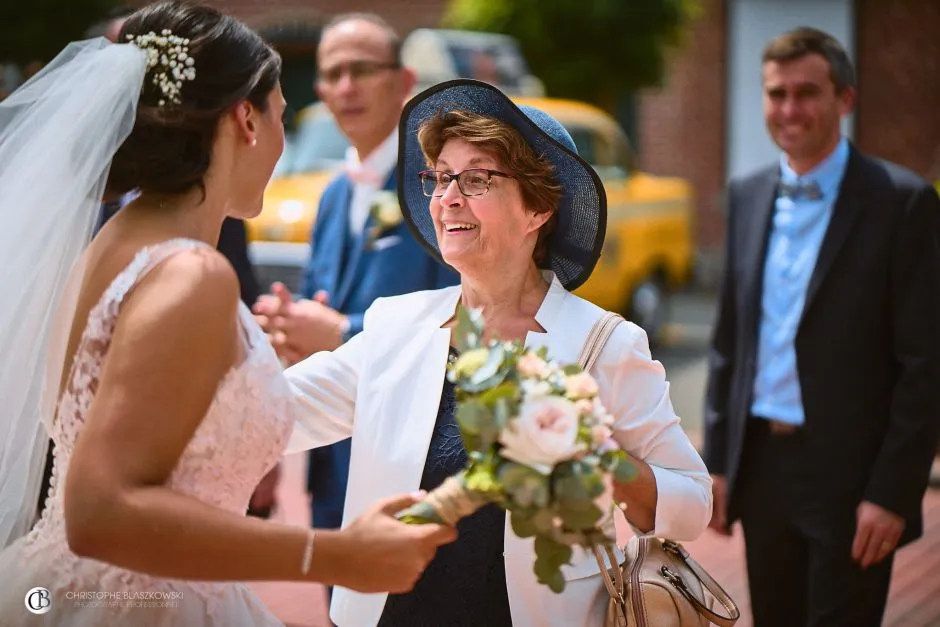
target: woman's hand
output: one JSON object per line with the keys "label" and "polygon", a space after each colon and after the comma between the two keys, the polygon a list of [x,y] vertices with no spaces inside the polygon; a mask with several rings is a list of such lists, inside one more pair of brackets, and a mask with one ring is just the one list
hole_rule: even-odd
{"label": "woman's hand", "polygon": [[621,506],[627,519],[633,527],[644,533],[652,532],[655,528],[657,500],[657,489],[656,480],[651,468],[648,464],[633,456],[628,454],[637,471],[637,475],[631,481],[623,483],[615,481],[613,485],[613,497],[616,503]]}
{"label": "woman's hand", "polygon": [[458,535],[455,528],[437,524],[408,525],[397,520],[394,515],[419,501],[421,497],[410,495],[389,498],[373,506],[342,531],[329,555],[325,556],[331,563],[322,565],[334,572],[328,578],[338,585],[366,593],[380,592],[403,593],[411,590],[435,555],[438,547],[454,541]]}

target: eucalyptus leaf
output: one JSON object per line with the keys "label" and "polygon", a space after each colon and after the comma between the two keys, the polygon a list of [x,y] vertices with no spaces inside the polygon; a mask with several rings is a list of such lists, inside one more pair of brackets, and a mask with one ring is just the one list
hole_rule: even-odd
{"label": "eucalyptus leaf", "polygon": [[495,402],[493,416],[496,427],[501,431],[506,428],[510,420],[517,414],[515,403],[509,399],[502,397]]}
{"label": "eucalyptus leaf", "polygon": [[578,508],[559,506],[557,512],[561,518],[565,527],[574,530],[581,530],[594,528],[603,516],[603,511],[596,505],[592,501],[587,508],[576,507]]}
{"label": "eucalyptus leaf", "polygon": [[565,581],[560,568],[552,565],[549,563],[536,560],[533,569],[539,583],[548,586],[554,593],[561,593],[565,587]]}
{"label": "eucalyptus leaf", "polygon": [[478,402],[471,400],[466,401],[466,402],[459,404],[456,412],[455,419],[462,434],[479,435],[484,421],[489,410],[485,406]]}
{"label": "eucalyptus leaf", "polygon": [[539,529],[534,519],[523,515],[518,511],[512,511],[510,515],[510,522],[514,533],[520,538],[526,538],[535,536],[539,533]]}
{"label": "eucalyptus leaf", "polygon": [[456,312],[457,324],[456,322],[455,344],[458,351],[462,353],[480,347],[483,329],[482,311],[478,310],[473,310],[459,305]]}
{"label": "eucalyptus leaf", "polygon": [[636,479],[639,473],[635,464],[629,459],[624,456],[624,457],[618,460],[613,472],[615,481],[622,483],[628,483]]}
{"label": "eucalyptus leaf", "polygon": [[499,344],[489,349],[489,354],[486,363],[469,377],[469,384],[474,385],[479,385],[482,383],[494,378],[500,370],[505,357],[505,350],[501,344]]}
{"label": "eucalyptus leaf", "polygon": [[557,478],[554,483],[555,494],[559,505],[567,509],[585,510],[593,503],[593,498],[587,487],[577,475]]}
{"label": "eucalyptus leaf", "polygon": [[548,505],[550,495],[548,478],[528,467],[510,462],[503,465],[498,474],[499,480],[506,493],[516,506],[524,508],[535,507],[540,508]]}
{"label": "eucalyptus leaf", "polygon": [[557,542],[544,536],[540,536],[535,539],[534,546],[537,562],[542,561],[556,568],[569,563],[573,554],[572,547]]}

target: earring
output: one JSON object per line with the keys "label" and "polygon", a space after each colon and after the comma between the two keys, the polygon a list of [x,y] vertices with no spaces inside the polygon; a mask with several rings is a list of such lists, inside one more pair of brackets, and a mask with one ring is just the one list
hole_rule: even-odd
{"label": "earring", "polygon": [[253,147],[257,145],[257,138],[252,138],[250,145]]}

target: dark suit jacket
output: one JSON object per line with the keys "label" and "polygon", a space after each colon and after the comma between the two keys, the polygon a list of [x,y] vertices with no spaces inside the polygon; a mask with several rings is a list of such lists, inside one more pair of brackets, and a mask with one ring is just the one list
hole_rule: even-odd
{"label": "dark suit jacket", "polygon": [[[940,430],[940,201],[935,190],[915,174],[896,165],[865,156],[852,147],[841,187],[808,289],[805,306],[795,340],[809,458],[822,480],[806,489],[819,490],[829,503],[854,507],[864,498],[905,517],[904,543],[922,534],[921,504]],[[726,266],[718,318],[710,352],[710,370],[706,401],[705,460],[712,473],[726,475],[729,485],[729,524],[737,518],[734,486],[739,473],[745,430],[755,377],[765,255],[779,179],[779,166],[773,166],[730,184]]]}

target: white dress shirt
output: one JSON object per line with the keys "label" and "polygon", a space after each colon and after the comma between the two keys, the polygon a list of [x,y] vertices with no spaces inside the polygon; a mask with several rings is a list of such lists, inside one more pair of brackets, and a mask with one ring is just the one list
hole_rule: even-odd
{"label": "white dress shirt", "polygon": [[349,230],[354,235],[361,233],[369,214],[370,205],[377,191],[383,188],[397,162],[398,146],[398,132],[397,128],[385,140],[361,162],[357,150],[352,146],[347,148],[345,168],[353,183],[353,188],[349,216]]}

